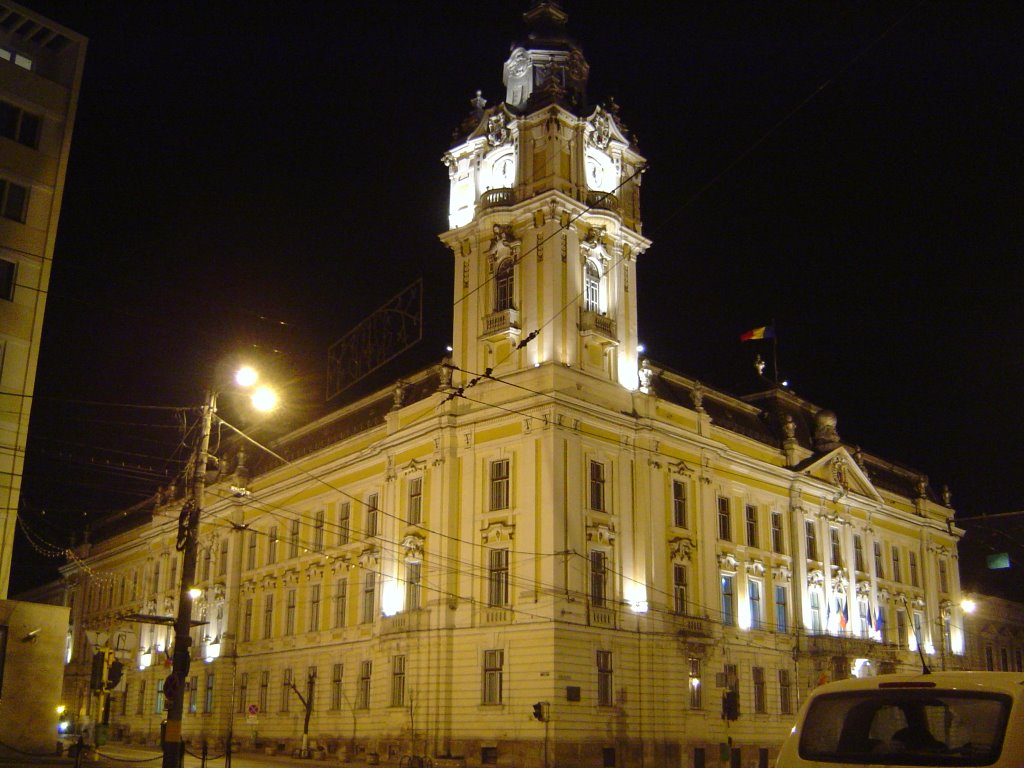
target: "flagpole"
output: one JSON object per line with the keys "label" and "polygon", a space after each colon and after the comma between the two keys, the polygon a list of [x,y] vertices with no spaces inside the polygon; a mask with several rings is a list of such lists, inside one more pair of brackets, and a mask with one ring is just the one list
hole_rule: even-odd
{"label": "flagpole", "polygon": [[778,331],[775,319],[773,317],[772,322],[773,335],[772,333],[773,354],[774,382],[777,388],[779,385],[779,378],[777,354]]}

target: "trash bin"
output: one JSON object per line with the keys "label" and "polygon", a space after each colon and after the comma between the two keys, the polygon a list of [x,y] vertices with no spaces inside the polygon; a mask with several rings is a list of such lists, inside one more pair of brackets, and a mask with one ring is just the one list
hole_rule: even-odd
{"label": "trash bin", "polygon": [[160,742],[161,750],[165,749],[166,730],[167,726],[167,720],[163,720],[160,724]]}

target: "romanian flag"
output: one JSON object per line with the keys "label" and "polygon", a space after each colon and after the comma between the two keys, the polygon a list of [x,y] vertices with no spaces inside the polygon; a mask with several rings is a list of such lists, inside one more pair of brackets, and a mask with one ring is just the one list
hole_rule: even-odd
{"label": "romanian flag", "polygon": [[841,609],[839,613],[839,624],[841,629],[846,629],[848,622],[848,602],[844,601]]}
{"label": "romanian flag", "polygon": [[740,335],[740,341],[743,342],[747,341],[774,338],[775,334],[773,326],[764,326],[762,327],[754,328]]}

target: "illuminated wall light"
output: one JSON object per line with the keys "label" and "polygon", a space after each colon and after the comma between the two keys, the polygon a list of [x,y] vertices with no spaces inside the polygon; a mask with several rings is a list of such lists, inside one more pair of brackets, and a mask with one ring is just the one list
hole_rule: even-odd
{"label": "illuminated wall light", "polygon": [[871,677],[874,676],[874,670],[869,659],[861,658],[856,658],[853,663],[853,676],[859,678]]}
{"label": "illuminated wall light", "polygon": [[934,655],[936,652],[935,647],[932,642],[928,641],[924,643],[924,650],[925,654],[930,655]]}
{"label": "illuminated wall light", "polygon": [[973,614],[977,607],[977,603],[973,600],[968,598],[961,601],[961,607],[964,612],[968,614]]}
{"label": "illuminated wall light", "polygon": [[394,580],[388,580],[383,584],[381,601],[382,605],[382,611],[385,616],[393,616],[402,610],[404,602],[404,594],[398,582]]}
{"label": "illuminated wall light", "polygon": [[144,670],[151,666],[152,662],[152,654],[148,649],[140,655],[139,669]]}
{"label": "illuminated wall light", "polygon": [[625,599],[635,613],[646,613],[649,608],[645,586],[639,583],[634,582],[626,585],[625,592]]}

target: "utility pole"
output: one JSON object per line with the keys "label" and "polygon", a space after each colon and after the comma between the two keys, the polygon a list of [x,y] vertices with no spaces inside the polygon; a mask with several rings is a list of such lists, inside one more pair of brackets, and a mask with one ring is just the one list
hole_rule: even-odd
{"label": "utility pole", "polygon": [[177,617],[174,624],[175,632],[172,671],[165,681],[164,694],[168,701],[167,721],[164,734],[162,768],[179,768],[183,761],[182,722],[184,689],[190,666],[192,614],[192,598],[189,592],[195,582],[199,522],[204,503],[205,483],[212,419],[216,406],[216,394],[211,390],[202,408],[202,422],[198,448],[194,457],[192,497],[184,504],[180,516],[176,548],[183,553]]}

